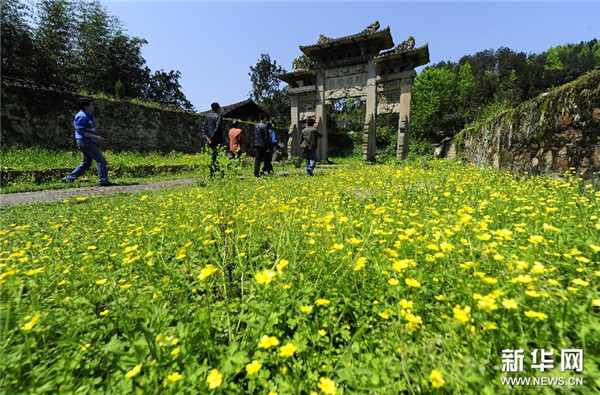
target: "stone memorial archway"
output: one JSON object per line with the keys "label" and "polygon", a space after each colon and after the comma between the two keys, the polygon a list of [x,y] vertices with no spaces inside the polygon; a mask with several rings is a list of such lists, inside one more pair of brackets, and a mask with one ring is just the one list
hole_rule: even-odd
{"label": "stone memorial archway", "polygon": [[300,46],[300,50],[314,62],[314,67],[310,68],[295,64],[291,73],[276,76],[290,85],[291,105],[291,123],[298,126],[290,130],[290,139],[288,143],[288,153],[295,156],[300,154],[300,123],[309,118],[319,117],[323,138],[319,140],[318,154],[321,160],[327,159],[328,141],[327,136],[325,104],[341,98],[357,98],[366,102],[366,113],[363,132],[363,160],[375,161],[375,129],[377,114],[388,113],[399,113],[399,120],[397,158],[401,160],[407,158],[410,126],[410,108],[413,80],[416,75],[414,68],[429,62],[428,44],[416,48],[412,37],[395,47],[389,27],[379,31],[379,22],[375,22],[360,33],[342,38],[329,38],[321,35],[317,43],[309,46]]}

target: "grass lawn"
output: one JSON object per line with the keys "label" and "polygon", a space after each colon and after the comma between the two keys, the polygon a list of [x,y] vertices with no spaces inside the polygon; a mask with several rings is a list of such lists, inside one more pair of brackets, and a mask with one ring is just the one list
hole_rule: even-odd
{"label": "grass lawn", "polygon": [[[534,177],[524,180],[508,173],[434,160],[423,167],[414,162],[399,166],[354,164],[310,177],[283,177],[240,180],[234,176],[195,187],[98,198],[79,198],[55,204],[0,208],[2,217],[1,284],[1,385],[5,393],[76,392],[197,394],[213,392],[225,394],[370,393],[509,393],[500,380],[512,377],[557,377],[583,379],[583,386],[543,388],[578,393],[597,393],[600,389],[600,193],[570,178]],[[583,372],[561,368],[561,350],[582,350],[585,363]],[[524,350],[523,372],[504,372],[507,362],[502,350]],[[545,349],[554,366],[544,371],[535,368],[532,353]],[[541,387],[521,386],[521,393],[538,393]]]}

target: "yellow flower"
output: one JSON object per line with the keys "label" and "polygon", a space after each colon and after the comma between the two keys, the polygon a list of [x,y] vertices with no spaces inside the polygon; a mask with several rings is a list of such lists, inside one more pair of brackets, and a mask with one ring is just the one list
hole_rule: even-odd
{"label": "yellow flower", "polygon": [[277,337],[271,336],[263,335],[259,342],[258,347],[261,348],[267,349],[271,347],[272,346],[276,346],[280,343]]}
{"label": "yellow flower", "polygon": [[393,278],[388,280],[388,283],[393,286],[397,286],[399,283],[399,281],[397,279]]}
{"label": "yellow flower", "polygon": [[132,252],[137,250],[138,249],[138,245],[133,245],[135,246],[129,246],[124,249],[123,254],[128,254]]}
{"label": "yellow flower", "polygon": [[451,244],[446,242],[442,242],[440,245],[441,250],[445,253],[446,253],[454,249],[455,247]]}
{"label": "yellow flower", "polygon": [[29,270],[24,272],[25,275],[30,276],[44,272],[45,268],[46,267],[39,267],[41,268]]}
{"label": "yellow flower", "polygon": [[406,325],[410,330],[414,331],[417,327],[423,323],[423,322],[420,316],[416,316],[409,312],[405,312],[407,313],[403,313],[404,318],[408,321],[407,325]]}
{"label": "yellow flower", "polygon": [[105,316],[109,314],[110,312],[110,310],[106,309],[99,313],[100,316]]}
{"label": "yellow flower", "polygon": [[438,388],[444,385],[445,381],[441,372],[436,369],[434,369],[430,374],[430,380],[432,384],[433,387]]}
{"label": "yellow flower", "polygon": [[598,252],[600,252],[600,246],[599,246],[593,244],[589,244],[589,246],[593,251],[597,253]]}
{"label": "yellow flower", "polygon": [[485,323],[483,327],[483,330],[486,331],[490,330],[494,330],[498,329],[498,327],[496,323]]}
{"label": "yellow flower", "polygon": [[266,271],[260,272],[255,275],[255,278],[258,284],[268,284],[272,281],[275,276],[275,272],[267,269]]}
{"label": "yellow flower", "polygon": [[400,302],[401,307],[404,309],[411,309],[413,306],[413,302],[411,301],[407,301],[406,299],[402,299]]}
{"label": "yellow flower", "polygon": [[202,269],[198,277],[199,277],[200,280],[204,280],[205,279],[217,271],[218,271],[218,268],[211,264],[208,264]]}
{"label": "yellow flower", "polygon": [[307,313],[311,313],[313,311],[313,307],[311,306],[301,306],[300,309],[303,312]]}
{"label": "yellow flower", "polygon": [[330,300],[326,299],[318,299],[314,302],[318,305],[324,306],[330,304]]}
{"label": "yellow flower", "polygon": [[[321,329],[319,329],[318,332],[319,336],[323,337],[328,333],[325,330]],[[599,299],[598,301],[600,301]]]}
{"label": "yellow flower", "polygon": [[478,308],[490,312],[497,309],[498,307],[495,302],[495,300],[487,296],[480,297],[477,303]]}
{"label": "yellow flower", "polygon": [[540,312],[531,311],[527,311],[524,313],[527,317],[531,318],[535,318],[539,320],[545,320],[549,317],[545,314]]}
{"label": "yellow flower", "polygon": [[354,271],[358,271],[362,270],[365,266],[367,261],[367,258],[363,257],[359,257],[357,260],[353,269]]}
{"label": "yellow flower", "polygon": [[178,381],[182,379],[183,376],[178,372],[174,372],[176,373],[169,374],[167,377],[167,379],[168,381],[173,383]]}
{"label": "yellow flower", "polygon": [[343,249],[344,247],[344,245],[342,244],[335,243],[332,247],[333,250],[339,251]]}
{"label": "yellow flower", "polygon": [[438,295],[434,297],[435,299],[439,301],[443,301],[445,299],[444,295]]}
{"label": "yellow flower", "polygon": [[460,305],[456,305],[453,309],[453,313],[455,318],[459,321],[463,323],[467,323],[470,319],[470,313],[471,309],[470,306],[465,306],[462,310]]}
{"label": "yellow flower", "polygon": [[173,356],[177,356],[181,351],[181,347],[176,347],[178,348],[173,349],[170,354]]}
{"label": "yellow flower", "polygon": [[556,232],[560,232],[560,229],[548,224],[544,223],[542,227],[543,227],[544,231],[545,230]]}
{"label": "yellow flower", "polygon": [[592,306],[596,307],[600,307],[600,299],[593,299],[591,302]]}
{"label": "yellow flower", "polygon": [[132,378],[138,375],[141,370],[142,364],[139,364],[135,366],[130,370],[125,375],[126,378]]}
{"label": "yellow flower", "polygon": [[96,280],[95,284],[100,285],[104,285],[107,281],[107,279],[99,279],[101,280]]}
{"label": "yellow flower", "polygon": [[577,279],[572,280],[573,283],[582,287],[586,287],[589,286],[589,282],[586,281],[579,278],[575,278]]}
{"label": "yellow flower", "polygon": [[81,351],[87,351],[91,346],[91,344],[89,343],[86,344],[81,346]]}
{"label": "yellow flower", "polygon": [[383,311],[383,312],[378,313],[379,316],[384,319],[389,319],[389,315],[387,311]]}
{"label": "yellow flower", "polygon": [[247,374],[250,375],[255,373],[261,369],[262,365],[259,361],[253,360],[252,362],[247,364],[245,367]]}
{"label": "yellow flower", "polygon": [[517,304],[515,300],[514,299],[510,299],[504,298],[502,301],[502,305],[507,309],[515,309],[517,308]]}
{"label": "yellow flower", "polygon": [[324,394],[329,395],[335,394],[337,392],[337,388],[335,382],[332,380],[328,378],[322,377],[321,376],[317,385],[321,390]]}
{"label": "yellow flower", "polygon": [[281,273],[282,273],[283,269],[289,264],[289,261],[284,259],[282,259],[276,266],[278,272]]}
{"label": "yellow flower", "polygon": [[279,354],[282,357],[290,357],[294,355],[294,354],[298,349],[298,347],[293,344],[289,342],[284,345],[285,346],[280,347]]}
{"label": "yellow flower", "polygon": [[347,242],[352,245],[356,245],[359,244],[363,242],[363,240],[358,239],[354,237],[351,238],[347,240]]}
{"label": "yellow flower", "polygon": [[533,235],[529,237],[528,240],[530,243],[535,244],[543,243],[545,239],[544,238],[543,236],[537,235]]}
{"label": "yellow flower", "polygon": [[411,287],[420,288],[421,286],[420,282],[414,279],[406,278],[405,279],[406,286],[407,285]]}
{"label": "yellow flower", "polygon": [[209,389],[214,389],[218,387],[222,384],[222,380],[223,376],[222,373],[220,373],[218,369],[212,369],[208,376],[206,380],[209,385]]}
{"label": "yellow flower", "polygon": [[38,312],[37,312],[30,321],[23,325],[21,328],[24,331],[28,331],[32,329],[33,327],[38,321],[40,317],[40,313]]}

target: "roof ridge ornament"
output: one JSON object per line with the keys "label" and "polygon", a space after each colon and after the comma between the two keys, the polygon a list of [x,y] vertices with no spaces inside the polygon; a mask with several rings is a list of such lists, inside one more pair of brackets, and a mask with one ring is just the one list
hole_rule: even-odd
{"label": "roof ridge ornament", "polygon": [[378,31],[380,27],[380,24],[377,20],[371,24],[365,29],[363,31],[362,30],[360,34],[370,34],[374,33]]}
{"label": "roof ridge ornament", "polygon": [[415,40],[413,36],[409,36],[407,40],[404,41],[398,45],[393,49],[394,53],[399,53],[408,51],[413,49],[415,45]]}

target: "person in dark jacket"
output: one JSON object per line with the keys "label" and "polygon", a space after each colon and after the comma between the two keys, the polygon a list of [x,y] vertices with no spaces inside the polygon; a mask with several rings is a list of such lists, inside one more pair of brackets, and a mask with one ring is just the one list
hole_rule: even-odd
{"label": "person in dark jacket", "polygon": [[303,155],[306,161],[306,171],[308,176],[313,176],[314,169],[316,164],[317,156],[316,151],[318,144],[318,139],[324,136],[318,131],[317,127],[319,123],[320,118],[317,116],[317,120],[311,119],[307,119],[307,127],[302,130],[301,135],[302,139],[301,143],[301,147],[303,150]]}
{"label": "person in dark jacket", "polygon": [[86,170],[90,168],[93,160],[97,162],[99,181],[99,186],[108,186],[115,185],[108,180],[107,164],[106,160],[97,147],[96,143],[104,141],[104,138],[97,134],[93,118],[94,107],[91,99],[83,97],[78,99],[78,105],[80,110],[76,115],[74,119],[75,136],[79,150],[83,153],[83,162],[60,181],[65,182],[72,182],[79,177],[84,174]]}
{"label": "person in dark jacket", "polygon": [[[219,172],[219,167],[217,159],[218,155],[218,149],[223,140],[221,128],[221,117],[222,109],[218,102],[211,103],[211,111],[206,116],[202,129],[202,136],[205,142],[212,151],[212,161],[210,167],[210,172],[211,178],[217,172]],[[223,175],[222,170],[220,175]]]}
{"label": "person in dark jacket", "polygon": [[256,153],[254,171],[254,175],[258,178],[260,175],[260,169],[261,163],[265,163],[268,155],[271,150],[271,145],[269,133],[269,129],[267,124],[268,120],[268,116],[264,113],[260,113],[259,118],[260,122],[255,126],[254,131],[254,140],[253,145],[255,149]]}
{"label": "person in dark jacket", "polygon": [[273,124],[268,121],[267,126],[269,130],[269,135],[270,151],[267,153],[263,167],[263,172],[270,175],[273,171],[272,160],[273,162],[274,153],[279,149],[284,148],[278,141],[276,137],[276,133],[273,129]]}

